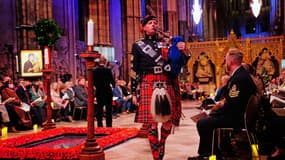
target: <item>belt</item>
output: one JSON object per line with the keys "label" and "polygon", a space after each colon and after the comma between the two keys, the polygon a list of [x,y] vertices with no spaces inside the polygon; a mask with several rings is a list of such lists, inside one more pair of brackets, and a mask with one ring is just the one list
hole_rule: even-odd
{"label": "belt", "polygon": [[160,74],[165,73],[170,71],[170,65],[168,68],[167,64],[165,67],[160,66],[148,67],[143,68],[143,71],[146,73]]}

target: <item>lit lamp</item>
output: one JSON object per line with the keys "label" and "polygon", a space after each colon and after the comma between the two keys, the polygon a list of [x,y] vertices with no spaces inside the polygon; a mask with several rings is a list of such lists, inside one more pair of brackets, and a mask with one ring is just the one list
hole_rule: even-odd
{"label": "lit lamp", "polygon": [[38,131],[38,126],[39,125],[35,124],[33,126],[33,131],[36,132]]}
{"label": "lit lamp", "polygon": [[93,68],[95,67],[95,63],[94,61],[95,59],[100,57],[101,56],[98,52],[94,51],[93,52],[94,38],[94,24],[92,20],[89,20],[87,26],[87,51],[84,52],[80,54],[80,57],[85,59],[86,67],[87,71],[88,89],[88,97],[87,118],[87,138],[85,143],[79,155],[79,159],[82,160],[89,160],[93,159],[100,160],[105,160],[105,157],[104,152],[97,142],[94,133],[95,129],[94,122],[94,103],[93,76]]}
{"label": "lit lamp", "polygon": [[252,0],[252,3],[251,1],[250,6],[254,16],[257,18],[259,15],[261,8],[262,4],[262,0]]}
{"label": "lit lamp", "polygon": [[252,153],[252,157],[259,157],[258,150],[258,145],[257,144],[253,144],[251,145]]}
{"label": "lit lamp", "polygon": [[200,5],[199,4],[199,0],[195,0],[194,2],[192,11],[193,19],[196,25],[199,23],[202,13],[202,10]]}
{"label": "lit lamp", "polygon": [[2,137],[7,137],[8,133],[8,127],[4,127],[1,129],[1,133]]}
{"label": "lit lamp", "polygon": [[216,160],[216,158],[217,160],[216,155],[211,155],[209,158],[209,160]]}

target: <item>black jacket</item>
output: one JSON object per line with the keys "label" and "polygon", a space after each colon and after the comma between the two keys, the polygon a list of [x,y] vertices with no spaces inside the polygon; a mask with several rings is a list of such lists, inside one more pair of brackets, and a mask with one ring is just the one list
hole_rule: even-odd
{"label": "black jacket", "polygon": [[231,77],[228,82],[226,86],[227,86],[225,92],[225,101],[224,106],[220,108],[215,112],[214,112],[213,116],[217,115],[221,115],[227,117],[231,117],[232,120],[233,118],[235,122],[232,122],[239,125],[239,124],[243,124],[243,116],[250,96],[256,93],[256,86],[252,79],[250,75],[243,67],[239,67]]}
{"label": "black jacket", "polygon": [[112,75],[112,73],[110,69],[106,67],[102,66],[100,66],[94,69],[94,85],[96,88],[96,96],[97,100],[108,100],[112,99],[113,96],[111,84],[114,88],[115,84],[115,81]]}

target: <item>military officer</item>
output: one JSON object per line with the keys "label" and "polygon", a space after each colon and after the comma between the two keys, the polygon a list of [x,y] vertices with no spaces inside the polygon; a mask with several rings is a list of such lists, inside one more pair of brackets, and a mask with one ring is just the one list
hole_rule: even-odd
{"label": "military officer", "polygon": [[249,74],[242,66],[243,55],[239,49],[234,48],[229,50],[226,56],[226,68],[231,78],[229,79],[225,93],[225,100],[224,105],[217,105],[212,111],[207,118],[201,119],[197,122],[197,129],[200,137],[200,141],[198,151],[199,156],[195,157],[189,157],[188,160],[201,159],[206,159],[210,156],[211,152],[211,146],[213,130],[216,128],[226,127],[237,128],[242,128],[244,123],[244,118],[243,116],[249,99],[251,95],[255,94],[256,90],[256,86]]}

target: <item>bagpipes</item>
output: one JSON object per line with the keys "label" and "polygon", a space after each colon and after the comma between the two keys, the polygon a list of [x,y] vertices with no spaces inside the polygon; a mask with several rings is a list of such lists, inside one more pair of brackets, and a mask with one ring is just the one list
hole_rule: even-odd
{"label": "bagpipes", "polygon": [[180,42],[184,42],[183,38],[181,36],[177,36],[173,37],[170,36],[166,33],[158,29],[156,29],[156,33],[157,32],[164,37],[162,38],[166,38],[170,39],[171,43],[171,47],[169,48],[168,57],[169,62],[171,66],[170,77],[172,78],[176,78],[179,74],[181,72],[181,68],[185,65],[185,61],[184,57],[181,53],[176,45]]}

